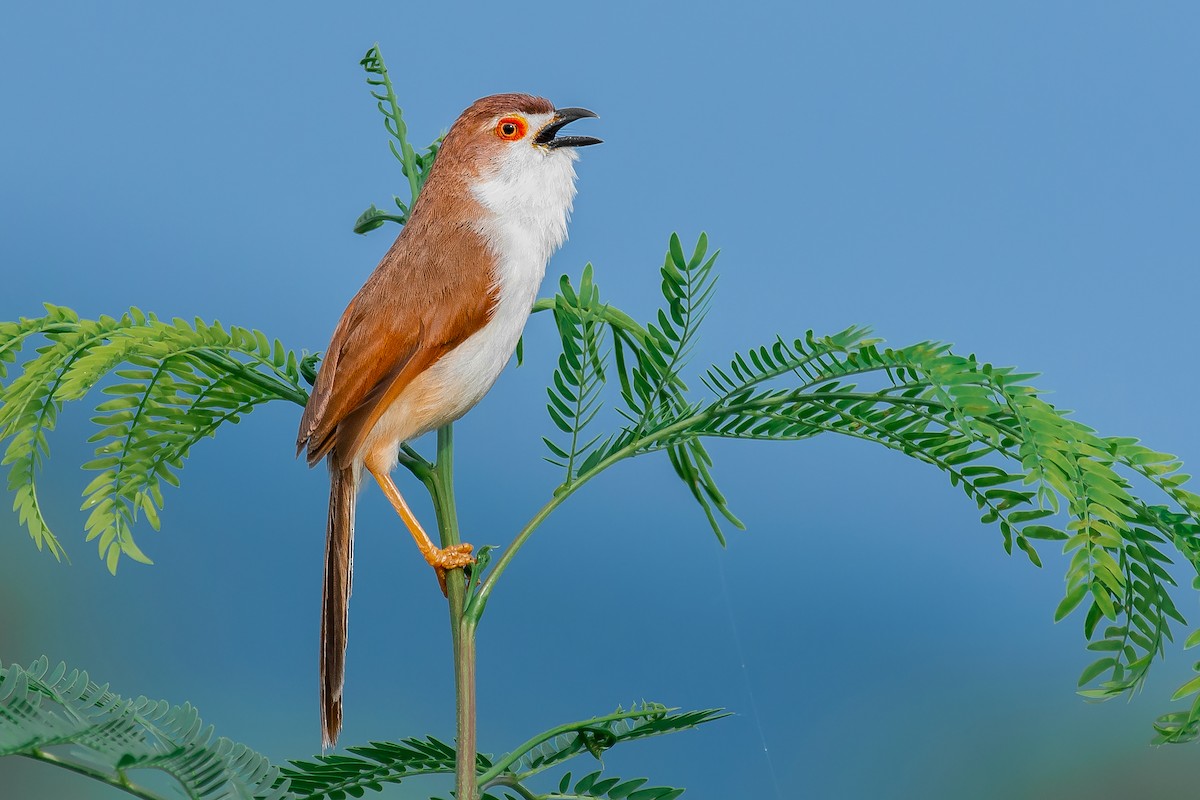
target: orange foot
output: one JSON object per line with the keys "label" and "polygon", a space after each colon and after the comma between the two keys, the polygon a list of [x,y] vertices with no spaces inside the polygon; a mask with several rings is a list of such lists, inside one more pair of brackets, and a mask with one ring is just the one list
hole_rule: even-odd
{"label": "orange foot", "polygon": [[426,558],[435,571],[443,596],[449,595],[445,576],[448,570],[459,568],[469,569],[476,561],[471,555],[474,546],[466,542],[444,548],[435,548]]}

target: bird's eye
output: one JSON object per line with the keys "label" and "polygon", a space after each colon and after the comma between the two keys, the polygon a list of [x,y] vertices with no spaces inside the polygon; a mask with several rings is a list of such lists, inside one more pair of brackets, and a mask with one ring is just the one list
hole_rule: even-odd
{"label": "bird's eye", "polygon": [[500,138],[510,141],[515,141],[524,137],[527,131],[527,123],[521,117],[513,116],[508,116],[499,120],[496,126],[495,131]]}

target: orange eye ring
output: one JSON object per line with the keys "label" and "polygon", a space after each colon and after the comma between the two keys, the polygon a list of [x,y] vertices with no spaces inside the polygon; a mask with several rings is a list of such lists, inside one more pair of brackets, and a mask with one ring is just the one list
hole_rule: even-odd
{"label": "orange eye ring", "polygon": [[515,141],[524,138],[528,130],[528,124],[524,119],[518,116],[507,116],[500,119],[497,123],[495,128],[495,132],[498,137],[507,141]]}

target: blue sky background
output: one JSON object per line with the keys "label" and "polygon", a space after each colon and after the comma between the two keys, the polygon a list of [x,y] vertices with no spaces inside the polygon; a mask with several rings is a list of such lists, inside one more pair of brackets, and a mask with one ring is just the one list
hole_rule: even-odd
{"label": "blue sky background", "polygon": [[[657,304],[658,268],[671,230],[691,241],[703,229],[720,250],[721,290],[694,360],[697,367],[774,338],[868,323],[895,345],[940,338],[984,359],[1038,371],[1054,401],[1106,434],[1127,434],[1200,463],[1195,411],[1200,184],[1200,14],[1194,4],[899,4],[493,3],[450,10],[405,4],[43,3],[8,11],[0,28],[0,319],[37,314],[46,299],[91,316],[138,307],[260,328],[296,348],[322,349],[342,308],[391,242],[394,226],[360,238],[349,230],[358,213],[404,189],[357,61],[378,40],[389,63],[416,143],[428,142],[477,96],[514,89],[597,110],[603,119],[578,126],[607,142],[583,152],[571,237],[548,271],[576,275],[590,259],[606,299],[645,319]],[[1172,798],[1200,783],[1197,747],[1150,748],[1151,723],[1189,667],[1176,649],[1134,701],[1089,706],[1072,693],[1086,656],[1078,618],[1052,625],[1065,563],[1046,547],[1044,570],[1003,554],[999,535],[939,473],[861,442],[820,439],[798,445],[714,445],[717,477],[749,528],[721,551],[662,457],[622,465],[570,502],[537,535],[501,584],[480,634],[480,748],[503,752],[542,728],[645,698],[683,707],[727,706],[738,715],[706,729],[618,749],[605,759],[612,773],[689,787],[689,798]],[[281,760],[319,749],[315,659],[327,479],[291,457],[298,408],[275,404],[198,447],[164,513],[164,532],[139,539],[156,566],[127,565],[112,579],[81,535],[88,406],[64,414],[42,490],[74,563],[62,566],[35,550],[11,514],[0,515],[0,657],[26,663],[43,653],[87,668],[118,692],[193,701],[219,731]],[[344,743],[452,731],[452,686],[444,605],[425,566],[377,490],[361,501]],[[548,318],[527,328],[525,368],[507,370],[489,397],[458,426],[458,488],[467,539],[502,544],[544,500],[557,474],[540,460],[554,335]],[[0,760],[0,797],[118,798],[72,776]],[[387,796],[426,797],[445,786],[429,782]],[[410,481],[403,484],[425,520],[433,516]],[[1196,618],[1195,594],[1180,592],[1181,610]]]}

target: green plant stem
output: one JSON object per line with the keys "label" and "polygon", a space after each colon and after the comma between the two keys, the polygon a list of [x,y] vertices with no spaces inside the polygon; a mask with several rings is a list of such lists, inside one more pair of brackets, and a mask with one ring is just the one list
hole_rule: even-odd
{"label": "green plant stem", "polygon": [[129,781],[122,775],[115,775],[64,759],[40,749],[36,748],[28,752],[22,752],[18,754],[44,763],[51,764],[112,786],[142,800],[165,800],[165,798]]}
{"label": "green plant stem", "polygon": [[[494,763],[488,770],[479,776],[480,784],[498,784],[508,780],[522,780],[547,767],[543,766],[529,772],[508,776],[503,774],[538,746],[564,734],[588,730],[595,731],[605,731],[604,724],[640,717],[647,713],[644,705],[640,707],[632,706],[627,710],[618,710],[607,715],[563,724],[542,732],[531,738]],[[665,709],[671,711],[676,709]]]}
{"label": "green plant stem", "polygon": [[[475,641],[476,621],[467,616],[466,577],[462,569],[447,572],[447,584],[454,662],[456,698],[456,797],[460,800],[478,800],[478,783],[476,777],[476,724],[475,685],[476,651]],[[436,460],[433,471],[425,482],[433,498],[438,523],[440,543],[443,548],[457,544],[461,541],[458,525],[453,483],[453,426],[447,425],[438,430]]]}
{"label": "green plant stem", "polygon": [[469,617],[478,622],[498,579],[523,545],[533,533],[558,506],[594,477],[612,465],[635,454],[641,448],[654,441],[668,438],[672,435],[716,414],[711,408],[705,411],[679,421],[649,436],[638,439],[604,459],[588,472],[567,486],[561,486],[554,496],[545,504],[514,538],[512,542],[503,552],[480,585],[466,612]]}
{"label": "green plant stem", "polygon": [[[598,316],[613,326],[624,330],[636,336],[640,342],[644,342],[648,336],[646,329],[630,316],[616,308],[609,305],[605,305],[595,310]],[[552,311],[555,307],[555,298],[541,298],[536,301],[532,309],[532,314],[544,311]]]}
{"label": "green plant stem", "polygon": [[504,776],[491,781],[491,785],[503,786],[519,794],[525,800],[539,800],[540,796],[535,794],[527,789],[514,778]]}
{"label": "green plant stem", "polygon": [[455,649],[456,721],[457,737],[456,762],[456,797],[465,800],[478,800],[476,724],[477,726],[475,689],[476,681],[476,649],[475,626],[463,613],[465,592],[457,603],[451,605],[451,616],[459,621],[456,626],[458,631]]}

